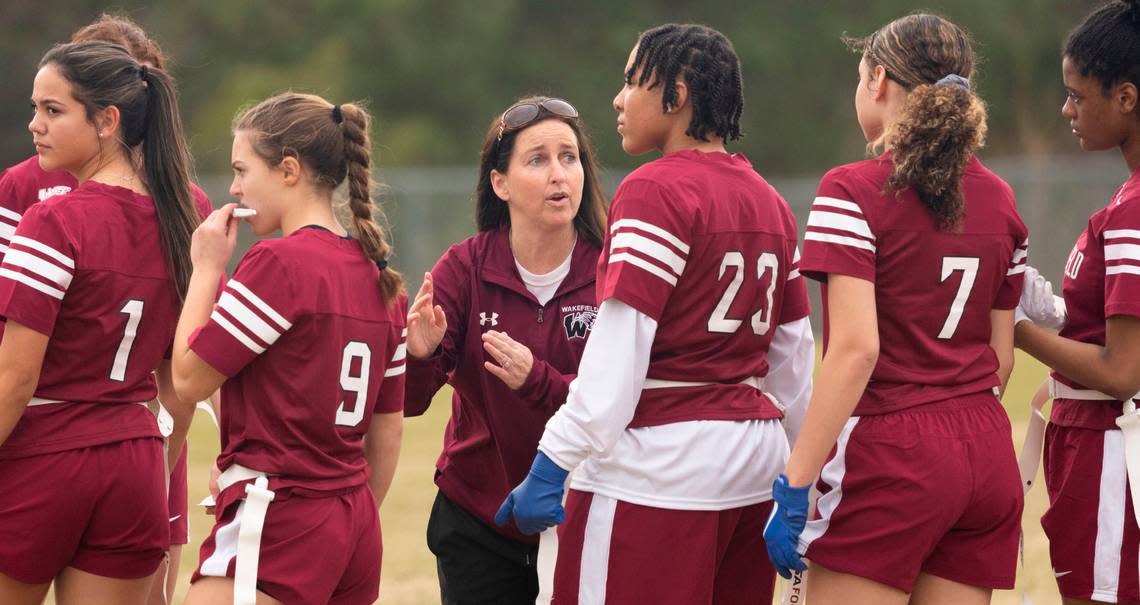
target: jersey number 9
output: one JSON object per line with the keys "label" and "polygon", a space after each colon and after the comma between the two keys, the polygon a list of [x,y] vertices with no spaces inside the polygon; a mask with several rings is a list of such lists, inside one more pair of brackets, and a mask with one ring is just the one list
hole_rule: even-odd
{"label": "jersey number 9", "polygon": [[[355,393],[355,400],[350,409],[346,409],[347,400],[341,402],[337,408],[335,424],[350,427],[358,425],[364,417],[368,388],[371,354],[370,349],[366,343],[358,341],[350,341],[345,347],[342,354],[342,366],[340,374],[340,386],[342,390]],[[354,363],[359,358],[359,372],[354,376],[352,371]]]}

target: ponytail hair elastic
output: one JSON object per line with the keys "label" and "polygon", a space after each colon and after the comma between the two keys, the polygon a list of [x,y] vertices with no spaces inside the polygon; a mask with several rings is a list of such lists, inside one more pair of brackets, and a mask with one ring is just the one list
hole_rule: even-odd
{"label": "ponytail hair elastic", "polygon": [[956,86],[968,91],[970,90],[970,84],[968,79],[956,74],[948,74],[933,84],[936,86]]}
{"label": "ponytail hair elastic", "polygon": [[382,259],[384,260],[377,261],[376,264],[381,272],[382,272],[388,267],[388,263],[387,259]]}
{"label": "ponytail hair elastic", "polygon": [[335,123],[340,124],[343,122],[343,117],[341,109],[341,106],[338,104],[333,106],[332,111],[332,116]]}

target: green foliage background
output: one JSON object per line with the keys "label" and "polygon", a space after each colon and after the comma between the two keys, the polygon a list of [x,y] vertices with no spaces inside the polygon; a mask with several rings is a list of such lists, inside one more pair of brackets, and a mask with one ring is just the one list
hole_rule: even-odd
{"label": "green foliage background", "polygon": [[1065,34],[1095,2],[1059,0],[834,0],[770,0],[758,2],[683,2],[672,0],[541,2],[514,0],[449,1],[445,0],[156,0],[147,3],[86,0],[4,0],[0,7],[0,105],[8,110],[0,124],[0,165],[9,165],[33,153],[22,116],[39,56],[104,10],[126,13],[145,27],[173,58],[200,173],[217,173],[228,166],[230,120],[239,107],[287,88],[316,92],[336,101],[366,99],[377,117],[376,140],[382,166],[473,165],[485,127],[514,99],[531,91],[563,96],[578,106],[593,135],[604,163],[622,170],[639,162],[623,155],[613,129],[612,97],[621,85],[623,63],[639,31],[667,21],[701,21],[724,31],[735,44],[746,74],[745,139],[734,148],[748,154],[761,173],[809,174],[849,160],[864,143],[854,119],[853,100],[857,61],[840,40],[841,34],[863,35],[902,14],[922,9],[943,13],[971,31],[984,62],[976,79],[991,112],[990,154],[1039,154],[1076,148],[1058,111],[1063,99],[1058,52]]}

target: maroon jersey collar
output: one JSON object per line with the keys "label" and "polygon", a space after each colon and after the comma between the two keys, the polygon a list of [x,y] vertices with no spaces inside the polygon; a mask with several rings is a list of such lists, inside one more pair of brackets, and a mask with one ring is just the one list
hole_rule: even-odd
{"label": "maroon jersey collar", "polygon": [[[479,261],[481,279],[486,282],[495,284],[513,291],[537,303],[537,299],[527,288],[518,272],[509,241],[509,230],[505,227],[488,234],[487,244]],[[566,293],[594,283],[596,270],[592,266],[583,271],[584,265],[592,265],[589,259],[592,250],[597,248],[585,238],[579,237],[572,252],[570,272],[560,285],[554,297],[558,298]]]}

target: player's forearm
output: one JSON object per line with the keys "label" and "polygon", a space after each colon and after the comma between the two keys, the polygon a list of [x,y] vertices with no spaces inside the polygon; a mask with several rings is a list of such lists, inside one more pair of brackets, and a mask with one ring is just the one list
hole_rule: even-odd
{"label": "player's forearm", "polygon": [[28,403],[34,394],[38,381],[38,374],[31,376],[12,370],[6,369],[0,371],[0,446],[6,441],[25,411]]}
{"label": "player's forearm", "polygon": [[538,447],[563,470],[572,470],[588,456],[604,454],[616,443],[634,416],[644,383],[657,324],[654,320],[616,299],[609,299],[603,302],[583,354],[577,377],[570,385],[566,402],[550,420]]}
{"label": "player's forearm", "polygon": [[403,427],[403,417],[401,411],[396,413],[375,415],[365,442],[366,454],[371,470],[369,483],[378,507],[382,504],[391,485],[398,462],[401,447]]}
{"label": "player's forearm", "polygon": [[207,397],[218,388],[219,384],[213,384],[215,376],[203,371],[205,363],[198,356],[193,354],[189,347],[189,340],[194,331],[207,324],[214,305],[214,295],[222,275],[220,271],[196,268],[191,277],[177,326],[172,351],[172,367],[173,383],[179,397],[184,400],[196,402]]}
{"label": "player's forearm", "polygon": [[1064,376],[1085,386],[1122,400],[1130,398],[1136,394],[1137,387],[1129,367],[1131,362],[1112,355],[1108,348],[1094,344],[1081,342],[1060,336],[1036,325],[1029,321],[1021,321],[1015,328],[1017,346],[1052,369]]}
{"label": "player's forearm", "polygon": [[824,357],[804,421],[784,473],[792,486],[801,487],[814,481],[829,453],[860,399],[877,361],[877,348],[866,347],[845,349],[832,346]]}

